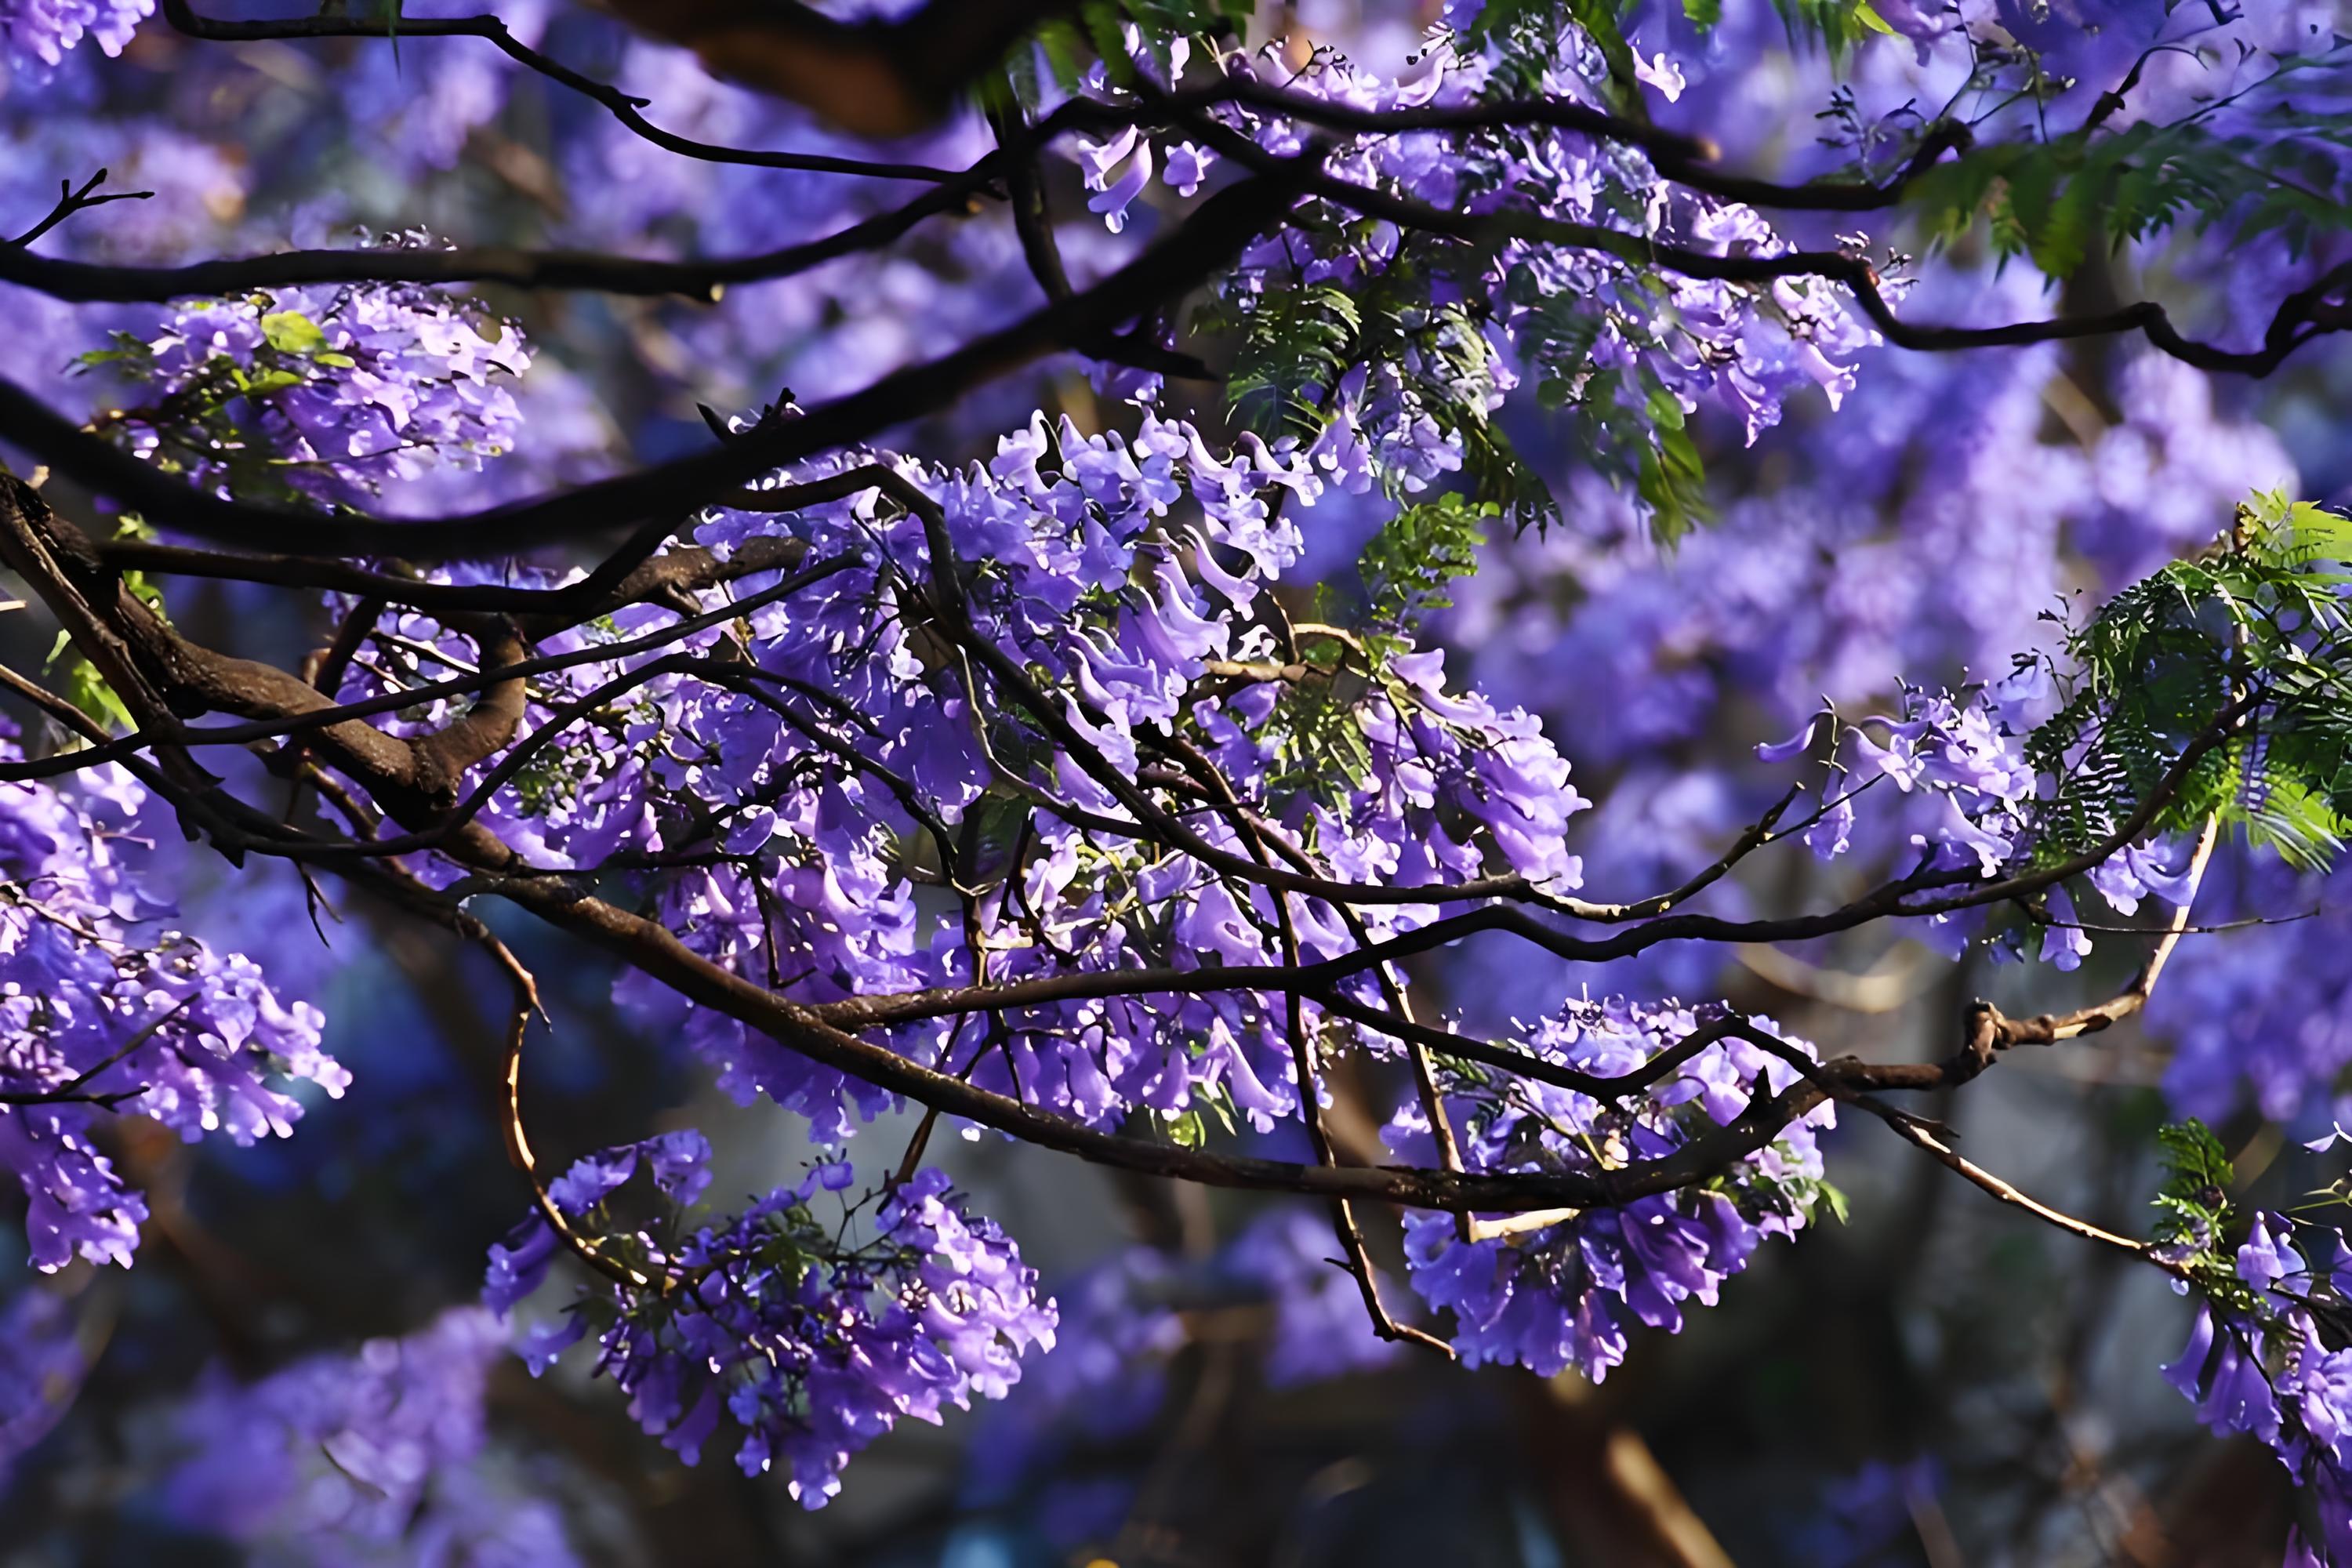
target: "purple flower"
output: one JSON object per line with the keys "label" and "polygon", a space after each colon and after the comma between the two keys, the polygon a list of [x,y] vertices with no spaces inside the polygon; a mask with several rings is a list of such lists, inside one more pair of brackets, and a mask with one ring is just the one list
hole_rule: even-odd
{"label": "purple flower", "polygon": [[[819,1192],[841,1190],[853,1179],[845,1162],[818,1168],[796,1189],[781,1189],[675,1247],[640,1234],[630,1250],[690,1286],[672,1292],[637,1292],[608,1283],[596,1288],[597,1318],[580,1302],[561,1331],[534,1331],[526,1342],[535,1374],[599,1323],[597,1370],[628,1394],[631,1415],[691,1464],[727,1416],[741,1434],[735,1458],[747,1475],[783,1466],[793,1497],[814,1509],[838,1491],[840,1469],[853,1455],[904,1417],[938,1423],[946,1405],[1002,1397],[1021,1378],[1023,1352],[1053,1347],[1057,1315],[1010,1240],[992,1221],[969,1214],[936,1169],[885,1190],[866,1244],[847,1247],[808,1207]],[[545,1267],[534,1239],[522,1248],[533,1262],[519,1268],[515,1245],[494,1248],[485,1295],[502,1313],[515,1300],[517,1278]],[[684,1184],[699,1187],[706,1149],[693,1134],[670,1134],[672,1152],[688,1155]],[[573,1173],[607,1171],[635,1160],[639,1145],[582,1161]]]}
{"label": "purple flower", "polygon": [[[128,1265],[147,1210],[92,1142],[93,1128],[107,1115],[146,1115],[191,1142],[217,1131],[242,1144],[290,1132],[302,1103],[271,1080],[302,1079],[339,1097],[350,1078],[320,1047],[324,1018],[306,1003],[282,1004],[250,958],[220,952],[159,922],[172,911],[140,889],[142,852],[125,823],[146,804],[144,790],[124,779],[80,802],[43,784],[0,784],[0,1085],[21,1093],[72,1092],[116,1098],[107,1106],[72,1100],[0,1106],[0,1163],[24,1188],[31,1262],[53,1272],[75,1258]],[[19,758],[15,743],[0,736],[0,757]]]}
{"label": "purple flower", "polygon": [[[356,506],[394,482],[419,479],[439,464],[472,469],[511,447],[520,415],[508,384],[531,363],[519,329],[459,297],[405,284],[305,288],[181,305],[151,338],[120,334],[109,368],[139,380],[143,403],[100,420],[101,430],[144,458],[183,468],[226,495]],[[387,238],[389,247],[425,248],[426,237],[414,233]]]}
{"label": "purple flower", "polygon": [[[1742,1270],[1765,1235],[1791,1235],[1809,1221],[1821,1168],[1813,1131],[1832,1121],[1826,1104],[1792,1128],[1772,1150],[1733,1167],[1721,1192],[1662,1194],[1494,1239],[1462,1242],[1446,1215],[1412,1215],[1406,1222],[1408,1260],[1414,1290],[1455,1316],[1454,1346],[1465,1363],[1517,1363],[1547,1377],[1572,1365],[1597,1381],[1622,1360],[1633,1323],[1677,1331],[1686,1303],[1714,1305],[1724,1279]],[[1543,1082],[1522,1081],[1507,1100],[1475,1081],[1455,1086],[1448,1102],[1467,1169],[1589,1172],[1669,1152],[1691,1137],[1694,1121],[1675,1108],[1696,1102],[1698,1126],[1729,1123],[1758,1093],[1776,1092],[1795,1079],[1793,1068],[1737,1037],[1707,1047],[1672,1075],[1615,1107]],[[1697,1026],[1689,1012],[1656,1012],[1614,1001],[1572,1005],[1538,1026],[1518,1047],[1546,1059],[1608,1078],[1631,1072]],[[1403,1157],[1423,1158],[1431,1149],[1427,1124],[1417,1110],[1405,1110],[1388,1126],[1389,1145]]]}
{"label": "purple flower", "polygon": [[2062,886],[2052,886],[2046,896],[2052,921],[2044,930],[2040,956],[2043,963],[2050,963],[2062,971],[2075,970],[2093,949],[2088,933],[2081,929],[2071,897]]}
{"label": "purple flower", "polygon": [[0,41],[11,63],[37,69],[59,66],[65,53],[89,36],[108,57],[119,55],[139,23],[153,12],[152,0],[0,0]]}

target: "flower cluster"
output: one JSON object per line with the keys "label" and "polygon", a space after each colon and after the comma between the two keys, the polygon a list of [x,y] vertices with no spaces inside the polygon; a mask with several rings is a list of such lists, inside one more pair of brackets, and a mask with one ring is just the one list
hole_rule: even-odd
{"label": "flower cluster", "polygon": [[[471,468],[508,449],[520,417],[507,383],[530,363],[519,328],[460,296],[404,284],[299,288],[179,305],[151,337],[118,332],[114,348],[83,357],[85,364],[110,368],[139,389],[139,405],[101,414],[98,427],[152,461],[238,499],[296,500],[348,507],[442,464]],[[404,235],[386,243],[411,248],[428,243],[421,235]]]}
{"label": "flower cluster", "polygon": [[300,1362],[247,1387],[214,1375],[180,1413],[178,1434],[189,1455],[163,1481],[164,1507],[176,1520],[256,1549],[272,1562],[383,1564],[444,1562],[567,1568],[576,1562],[554,1508],[502,1486],[488,1458],[483,1400],[492,1365],[508,1354],[507,1335],[487,1310],[460,1307],[408,1337],[371,1341],[353,1356],[326,1355]]}
{"label": "flower cluster", "polygon": [[[743,1433],[735,1458],[747,1476],[782,1465],[793,1497],[815,1509],[835,1494],[845,1461],[905,1417],[938,1424],[946,1406],[1000,1397],[1020,1379],[1022,1353],[1053,1347],[1056,1312],[1009,1237],[989,1219],[969,1214],[942,1173],[928,1168],[880,1193],[866,1243],[851,1248],[811,1211],[820,1192],[839,1193],[856,1179],[846,1163],[818,1167],[796,1188],[782,1188],[677,1242],[619,1229],[608,1206],[642,1162],[655,1193],[681,1207],[708,1184],[709,1147],[697,1134],[680,1133],[596,1155],[573,1166],[547,1194],[568,1221],[589,1225],[602,1255],[646,1270],[647,1285],[604,1284],[574,1303],[563,1326],[535,1331],[524,1348],[535,1373],[594,1329],[598,1371],[629,1394],[631,1415],[691,1464],[726,1414]],[[544,1279],[559,1243],[546,1218],[535,1215],[494,1251],[484,1296],[502,1314]]]}
{"label": "flower cluster", "polygon": [[[1559,1218],[1538,1228],[1464,1240],[1450,1215],[1417,1215],[1405,1221],[1412,1288],[1454,1318],[1454,1343],[1465,1363],[1518,1364],[1547,1377],[1572,1366],[1597,1382],[1623,1359],[1634,1323],[1678,1332],[1687,1304],[1715,1305],[1724,1280],[1743,1269],[1766,1236],[1793,1236],[1833,1194],[1823,1183],[1816,1133],[1834,1124],[1834,1107],[1825,1102],[1719,1176],[1672,1192]],[[1742,1034],[1713,1038],[1695,1051],[1685,1045],[1715,1017],[1704,1012],[1611,1002],[1573,1004],[1526,1031],[1517,1048],[1538,1060],[1627,1084],[1622,1095],[1605,1099],[1530,1079],[1502,1086],[1465,1078],[1448,1086],[1443,1101],[1468,1171],[1596,1174],[1668,1156],[1799,1080],[1800,1067]],[[1390,1149],[1423,1164],[1434,1161],[1433,1141],[1423,1111],[1403,1110],[1385,1131]],[[1813,1050],[1761,1018],[1748,1021],[1755,1034],[1782,1041],[1790,1055],[1810,1060]]]}
{"label": "flower cluster", "polygon": [[[140,847],[124,831],[145,792],[121,777],[84,801],[39,784],[0,784],[0,1163],[23,1184],[32,1263],[54,1271],[74,1258],[128,1264],[147,1209],[92,1142],[93,1122],[108,1113],[147,1115],[190,1140],[222,1131],[240,1144],[289,1133],[302,1106],[268,1079],[301,1079],[340,1096],[349,1078],[320,1047],[323,1016],[307,1002],[281,1003],[249,957],[220,952],[181,932],[141,929],[171,914],[139,877]],[[12,741],[0,741],[0,758],[22,755]]]}
{"label": "flower cluster", "polygon": [[[1857,790],[1883,778],[1903,795],[1924,799],[1927,820],[1910,840],[1929,857],[1928,869],[1973,868],[1989,877],[2014,858],[2029,826],[2027,807],[2035,797],[2036,777],[2023,752],[2021,730],[2010,718],[2021,700],[2030,700],[2033,688],[2021,682],[1992,694],[1979,689],[1962,696],[1906,688],[1900,719],[1871,718],[1844,729]],[[1853,789],[1835,796],[1821,824],[1808,834],[1808,842],[1824,860],[1844,852],[1854,819]],[[1790,741],[1757,748],[1765,761],[1781,761],[1811,745],[1814,725],[1810,724]],[[1873,736],[1874,728],[1886,736],[1883,743]]]}
{"label": "flower cluster", "polygon": [[[985,466],[945,472],[899,458],[853,453],[778,476],[779,487],[825,479],[862,460],[888,468],[893,483],[776,515],[722,510],[698,534],[719,556],[804,545],[788,595],[781,571],[750,574],[725,591],[751,608],[685,643],[712,655],[694,672],[642,672],[655,651],[597,658],[600,646],[658,634],[679,612],[645,605],[541,644],[583,661],[533,690],[529,729],[552,725],[489,800],[480,820],[540,863],[581,868],[693,858],[654,881],[657,913],[692,948],[797,1001],[824,1004],[934,987],[1126,971],[1261,965],[1339,956],[1432,918],[1452,887],[1498,871],[1559,892],[1580,885],[1563,829],[1584,804],[1555,748],[1528,715],[1448,688],[1442,654],[1370,647],[1342,627],[1291,624],[1266,587],[1297,557],[1300,535],[1280,503],[1312,504],[1324,487],[1295,444],[1253,441],[1221,458],[1190,426],[1146,415],[1132,439],[1034,421]],[[1207,1108],[1267,1127],[1299,1106],[1281,996],[1242,991],[1049,1001],[1003,1008],[989,1037],[928,1018],[889,1028],[893,1047],[994,1089],[1104,1125],[1140,1109],[1173,1119]],[[623,1000],[703,1056],[739,1099],[764,1094],[810,1118],[821,1140],[836,1141],[888,1098],[635,974],[622,981]],[[1370,902],[1350,915],[1311,898],[1282,909],[1254,872],[1265,855],[1293,859],[1338,882],[1427,888],[1427,902]],[[462,668],[480,655],[421,617],[394,615],[383,626],[394,667],[424,650]],[[551,724],[565,703],[614,680],[624,689],[594,723]],[[373,657],[353,661],[345,698],[394,690],[400,671]],[[919,892],[946,884],[967,890],[951,917],[925,910]]]}
{"label": "flower cluster", "polygon": [[2352,1253],[2341,1231],[2260,1212],[2235,1254],[2231,1276],[2217,1294],[2209,1288],[2181,1355],[2162,1369],[2166,1379],[2197,1406],[2198,1419],[2218,1434],[2247,1434],[2270,1447],[2314,1501],[2319,1537],[2306,1544],[2298,1530],[2290,1540],[2288,1563],[2352,1562],[2352,1353],[2345,1335],[2347,1292],[2352,1292]]}
{"label": "flower cluster", "polygon": [[[1825,284],[1733,285],[1643,267],[1644,246],[1679,246],[1710,256],[1771,258],[1791,248],[1756,211],[1670,186],[1640,152],[1554,127],[1488,132],[1411,131],[1351,137],[1328,153],[1325,171],[1382,199],[1474,216],[1506,237],[1493,243],[1402,232],[1327,198],[1309,202],[1251,248],[1222,287],[1223,308],[1245,345],[1233,384],[1244,413],[1264,428],[1309,427],[1314,462],[1346,490],[1421,491],[1460,472],[1488,491],[1523,492],[1529,483],[1494,420],[1528,374],[1544,408],[1573,407],[1590,421],[1607,467],[1678,526],[1695,509],[1696,453],[1683,434],[1684,416],[1708,397],[1738,410],[1752,442],[1799,389],[1820,386],[1834,408],[1853,384],[1853,356],[1879,341]],[[1459,30],[1436,29],[1408,79],[1386,79],[1320,48],[1297,70],[1266,52],[1219,54],[1208,63],[1225,79],[1364,112],[1458,108],[1527,92],[1597,106],[1608,69],[1601,47],[1575,25],[1486,26],[1465,16]],[[1105,142],[1078,145],[1094,207],[1116,231],[1157,173],[1181,196],[1199,188],[1217,159],[1188,139],[1162,152],[1131,127]],[[1298,154],[1314,128],[1277,110],[1234,104],[1213,110],[1222,126],[1271,157]],[[1642,78],[1671,100],[1682,82],[1661,59]],[[1170,69],[1181,75],[1191,57],[1180,47]]]}
{"label": "flower cluster", "polygon": [[68,51],[89,37],[109,56],[119,55],[140,22],[152,13],[152,0],[6,0],[0,4],[0,55],[16,67],[38,70],[58,67]]}

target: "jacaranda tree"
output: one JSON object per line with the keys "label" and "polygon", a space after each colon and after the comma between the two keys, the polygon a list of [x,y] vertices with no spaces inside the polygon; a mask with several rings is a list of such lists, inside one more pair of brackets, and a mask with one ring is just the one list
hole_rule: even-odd
{"label": "jacaranda tree", "polygon": [[[435,7],[0,0],[0,527],[12,725],[0,757],[0,1147],[25,1238],[0,1352],[0,1449],[51,1562],[138,1518],[271,1562],[622,1562],[624,1496],[491,1436],[499,1407],[619,1408],[677,1456],[813,1509],[859,1490],[862,1452],[907,1418],[979,1427],[966,1493],[1039,1500],[1097,1447],[1215,1381],[1238,1310],[1273,1385],[1444,1358],[1599,1384],[1650,1342],[1741,1309],[1732,1277],[1849,1217],[1840,1165],[1885,1147],[2047,1229],[2074,1268],[2135,1270],[2191,1299],[2178,1319],[2093,1313],[2138,1378],[2263,1447],[2274,1509],[2227,1547],[2352,1568],[2352,1263],[2335,1140],[2352,1057],[2352,947],[2334,863],[2352,818],[2352,519],[2312,500],[2342,484],[2352,257],[2352,47],[2332,0],[1453,0],[1430,6],[1153,0]],[[2146,1496],[2157,1455],[2116,1454],[2137,1503],[2089,1482],[2070,1558],[2035,1509],[1938,1508],[1919,1473],[1865,1473],[1905,1515],[1893,1547],[1833,1506],[1792,1561],[2235,1562]],[[1056,1182],[1103,1166],[1143,1216],[1192,1214],[1191,1188],[1286,1195],[1217,1239],[1176,1230],[1045,1280],[945,1156],[1009,1142]],[[2116,1144],[2116,1192],[2052,1193],[2011,1168],[1983,1092],[2018,1056],[2101,1071],[2169,1062],[2116,1111],[2044,1075],[2053,1145]],[[1065,1547],[1177,1562],[1149,1452],[1046,1531]],[[704,1084],[785,1124],[808,1157],[762,1167],[655,1110]],[[493,1245],[436,1201],[362,1202],[349,1167],[420,1178],[438,1160],[510,1228]],[[1648,1543],[1593,1561],[1717,1561],[1721,1550],[1661,1479]],[[184,1157],[173,1142],[291,1141],[332,1100],[336,1151]],[[400,1305],[324,1312],[346,1254],[405,1282]],[[289,1284],[206,1230],[227,1210],[297,1262]],[[173,1312],[108,1296],[165,1247]],[[443,1077],[418,1066],[485,1015],[497,1037]],[[2101,1445],[2054,1393],[2055,1431],[2095,1476]],[[457,1243],[484,1269],[471,1303],[428,1260]]]}

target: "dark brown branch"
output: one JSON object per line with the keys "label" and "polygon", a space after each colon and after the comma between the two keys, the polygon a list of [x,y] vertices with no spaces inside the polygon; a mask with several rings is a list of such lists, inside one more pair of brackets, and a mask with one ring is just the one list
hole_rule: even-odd
{"label": "dark brown branch", "polygon": [[[1876,269],[1862,256],[1843,251],[1793,251],[1774,255],[1720,255],[1667,244],[1601,226],[1552,219],[1506,208],[1487,213],[1451,212],[1328,174],[1318,169],[1299,175],[1306,193],[1367,217],[1384,219],[1403,228],[1489,246],[1511,238],[1607,253],[1637,268],[1656,268],[1699,279],[1756,284],[1813,277],[1845,286],[1864,315],[1896,346],[1931,353],[2140,334],[2155,348],[2200,369],[2265,376],[2310,339],[2352,327],[2352,261],[2339,265],[2282,301],[2259,349],[2231,350],[2182,336],[2159,303],[2144,300],[2108,311],[1981,328],[1935,326],[1904,321],[1885,297]],[[1191,129],[1243,166],[1262,171],[1283,164],[1251,141],[1200,114],[1185,120]]]}
{"label": "dark brown branch", "polygon": [[221,42],[292,40],[474,37],[488,41],[523,67],[604,106],[635,134],[675,154],[708,162],[887,179],[943,181],[954,178],[953,173],[924,165],[723,147],[677,135],[650,123],[640,111],[649,102],[585,76],[517,39],[500,18],[488,15],[456,18],[400,17],[396,25],[326,16],[247,21],[216,19],[202,16],[185,0],[163,0],[163,16],[175,30],[200,40]]}
{"label": "dark brown branch", "polygon": [[1251,238],[1286,212],[1294,189],[1286,179],[1238,184],[1209,198],[1169,238],[1093,287],[937,359],[908,367],[799,417],[761,426],[709,450],[622,476],[490,510],[415,521],[340,516],[223,500],[163,473],[62,417],[13,381],[0,380],[0,437],[35,455],[58,473],[142,513],[150,522],[240,548],[285,553],[400,556],[415,560],[512,556],[556,542],[597,539],[652,518],[688,512],[782,467],[950,406],[975,387],[1056,350],[1098,342],[1222,271]]}
{"label": "dark brown branch", "polygon": [[209,679],[192,682],[187,689],[202,710],[244,713],[270,707],[268,694],[289,681],[308,695],[285,710],[242,724],[195,727],[166,722],[63,757],[0,763],[0,781],[52,777],[160,746],[245,745],[289,734],[358,729],[389,740],[360,721],[421,703],[480,692],[499,684],[588,664],[608,662],[667,645],[726,623],[856,564],[856,557],[840,557],[807,568],[719,609],[676,622],[635,638],[517,661],[505,667],[339,705],[274,668],[210,656],[222,668]]}
{"label": "dark brown branch", "polygon": [[[2189,743],[2134,813],[2102,840],[2065,861],[1988,880],[1961,872],[1924,872],[1885,883],[1835,909],[1811,914],[1745,921],[1693,913],[1662,915],[1602,939],[1581,938],[1538,921],[1526,909],[1500,902],[1445,917],[1347,954],[1289,970],[1281,965],[1223,965],[1210,968],[1078,972],[1013,982],[990,989],[988,1004],[1005,1008],[1156,992],[1184,994],[1250,989],[1280,992],[1292,985],[1320,995],[1357,974],[1484,932],[1507,932],[1571,962],[1601,963],[1633,955],[1663,942],[1683,941],[1769,944],[1837,934],[1885,918],[1942,913],[2027,897],[2093,868],[2147,833],[2201,758],[2227,740],[2242,719],[2258,706],[2263,694],[2252,690],[2229,704]],[[948,1016],[979,1004],[967,988],[946,987],[879,998],[854,998],[824,1005],[817,1012],[849,1027],[865,1027]],[[1378,1026],[1406,1039],[1415,1037],[1383,1022]]]}
{"label": "dark brown branch", "polygon": [[789,279],[841,258],[888,246],[933,216],[965,211],[994,177],[992,159],[898,207],[815,239],[746,256],[673,261],[581,251],[487,247],[446,249],[393,247],[300,250],[170,266],[110,265],[41,255],[0,246],[0,279],[77,303],[155,301],[329,283],[499,283],[520,289],[591,290],[624,296],[680,298],[714,303],[729,285]]}
{"label": "dark brown branch", "polygon": [[[673,550],[599,582],[602,572],[559,588],[532,588],[478,584],[442,584],[326,561],[284,556],[234,555],[139,541],[121,541],[97,546],[99,558],[112,569],[247,583],[367,597],[437,614],[488,613],[572,625],[675,591],[696,592],[764,573],[796,568],[806,555],[803,542],[779,536],[748,540],[723,562],[701,546]],[[830,496],[837,487],[824,482],[772,492],[810,506]],[[677,530],[664,521],[665,535]]]}
{"label": "dark brown branch", "polygon": [[1711,141],[1608,112],[1563,97],[1524,98],[1378,110],[1290,91],[1250,78],[1232,77],[1212,86],[1160,94],[1142,82],[1144,113],[1104,114],[1097,121],[1097,130],[1150,121],[1150,112],[1182,118],[1224,105],[1236,105],[1328,130],[1360,135],[1390,135],[1419,131],[1501,131],[1535,128],[1562,130],[1643,150],[1663,178],[1726,199],[1786,210],[1865,212],[1898,205],[1910,184],[1949,152],[1967,149],[1973,138],[1966,126],[1947,120],[1929,127],[1900,174],[1882,184],[1855,181],[1817,181],[1793,184],[1742,176],[1714,166],[1721,152]]}
{"label": "dark brown branch", "polygon": [[53,209],[30,229],[5,244],[19,249],[27,247],[68,218],[82,211],[118,201],[152,199],[154,193],[148,191],[117,192],[92,195],[108,176],[108,170],[100,168],[78,189],[66,180],[60,180],[60,197]]}
{"label": "dark brown branch", "polygon": [[612,0],[612,11],[640,31],[691,48],[712,74],[801,104],[853,133],[879,138],[904,136],[925,129],[949,111],[968,85],[1000,67],[1017,41],[1048,18],[1076,8],[1068,0],[935,0],[902,19],[844,22],[793,0]]}

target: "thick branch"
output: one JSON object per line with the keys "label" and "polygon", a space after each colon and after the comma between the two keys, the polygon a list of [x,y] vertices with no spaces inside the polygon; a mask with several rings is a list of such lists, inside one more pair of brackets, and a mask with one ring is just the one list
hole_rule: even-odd
{"label": "thick branch", "polygon": [[[205,493],[74,426],[15,383],[0,379],[0,436],[46,461],[55,471],[140,512],[152,523],[245,549],[302,554],[383,554],[420,560],[511,556],[559,541],[594,539],[652,518],[687,513],[790,463],[856,443],[884,429],[947,408],[979,385],[1055,351],[1105,340],[1124,324],[1178,299],[1226,267],[1251,238],[1286,212],[1294,189],[1287,178],[1247,181],[1210,197],[1171,237],[1099,283],[938,359],[906,368],[793,420],[773,422],[703,452],[599,482],[492,510],[413,522],[340,516],[230,501]],[[1290,166],[1296,174],[1317,162],[1312,154]]]}
{"label": "thick branch", "polygon": [[200,16],[186,0],[163,0],[164,18],[180,33],[207,41],[236,42],[295,39],[475,37],[488,40],[524,67],[605,107],[633,132],[669,152],[707,162],[891,179],[943,180],[954,177],[949,172],[923,165],[722,147],[676,135],[650,123],[639,111],[648,102],[587,77],[517,39],[500,18],[488,15],[455,18],[400,17],[394,27],[377,21],[326,16],[247,21],[222,20]]}

